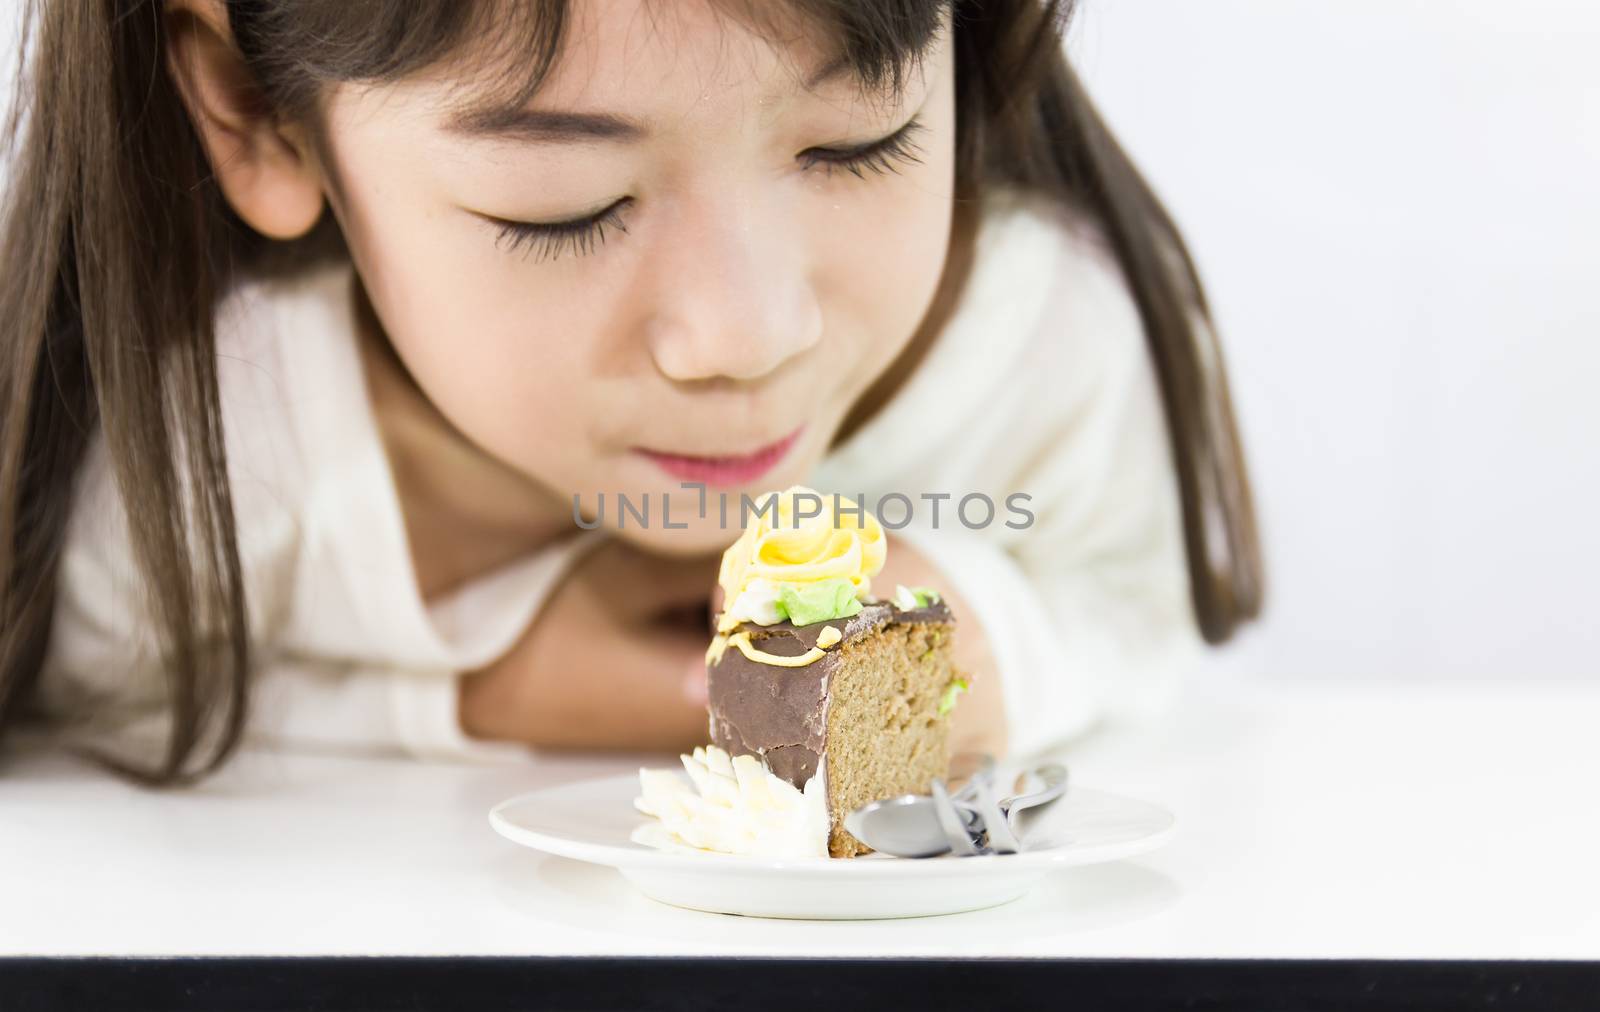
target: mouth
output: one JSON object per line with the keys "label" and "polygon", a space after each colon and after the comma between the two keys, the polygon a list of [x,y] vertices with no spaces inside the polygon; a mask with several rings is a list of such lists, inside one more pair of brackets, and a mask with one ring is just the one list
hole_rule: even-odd
{"label": "mouth", "polygon": [[651,461],[668,474],[682,481],[703,483],[709,486],[732,487],[753,482],[774,469],[787,454],[803,430],[802,426],[786,436],[774,442],[745,453],[710,456],[680,454],[637,447],[634,451]]}

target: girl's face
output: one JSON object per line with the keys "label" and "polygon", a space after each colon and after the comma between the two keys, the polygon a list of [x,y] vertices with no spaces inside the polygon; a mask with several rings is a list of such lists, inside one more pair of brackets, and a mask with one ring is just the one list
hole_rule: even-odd
{"label": "girl's face", "polygon": [[[895,96],[866,94],[847,71],[827,76],[824,55],[803,42],[776,46],[701,2],[589,0],[574,5],[563,56],[529,106],[463,109],[462,66],[399,85],[337,87],[326,111],[335,207],[369,298],[393,346],[420,387],[449,421],[479,448],[566,498],[648,493],[656,502],[650,529],[625,532],[665,550],[699,550],[726,544],[714,507],[702,521],[692,480],[737,496],[803,481],[833,440],[849,408],[908,344],[932,299],[945,261],[953,197],[954,96],[947,28]],[[659,495],[672,493],[672,519],[689,529],[665,531],[659,521]]]}

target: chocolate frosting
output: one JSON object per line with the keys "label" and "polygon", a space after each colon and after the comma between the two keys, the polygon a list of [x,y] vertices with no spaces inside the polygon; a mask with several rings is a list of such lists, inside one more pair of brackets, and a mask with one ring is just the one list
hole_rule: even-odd
{"label": "chocolate frosting", "polygon": [[867,604],[854,616],[796,627],[786,620],[767,627],[744,622],[732,632],[749,632],[752,647],[779,656],[798,656],[814,647],[824,627],[839,629],[841,641],[813,663],[798,667],[783,667],[750,660],[736,647],[728,647],[719,662],[708,666],[710,727],[713,743],[733,755],[754,754],[763,756],[772,772],[800,789],[815,772],[825,746],[828,683],[839,662],[841,647],[851,639],[868,634],[888,622],[945,623],[953,621],[949,608],[942,601],[904,612],[886,601]]}

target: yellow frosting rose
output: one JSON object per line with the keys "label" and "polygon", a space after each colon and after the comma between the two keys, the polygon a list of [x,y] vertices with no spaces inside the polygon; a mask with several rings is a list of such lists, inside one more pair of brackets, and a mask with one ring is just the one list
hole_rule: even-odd
{"label": "yellow frosting rose", "polygon": [[[718,579],[724,594],[724,617],[730,624],[741,619],[759,620],[753,615],[739,615],[738,601],[767,598],[783,585],[802,586],[843,578],[849,580],[859,601],[869,597],[872,577],[883,568],[887,546],[879,521],[863,507],[857,514],[850,499],[839,498],[837,511],[834,498],[798,485],[779,493],[769,493],[756,501],[765,511],[751,514],[750,524],[724,554]],[[802,506],[809,514],[820,503],[819,516],[797,517]],[[766,503],[776,496],[776,510]]]}

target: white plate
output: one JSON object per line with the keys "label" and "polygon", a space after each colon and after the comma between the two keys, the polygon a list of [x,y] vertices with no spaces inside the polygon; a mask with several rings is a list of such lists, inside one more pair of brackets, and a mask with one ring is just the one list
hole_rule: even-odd
{"label": "white plate", "polygon": [[1156,848],[1172,834],[1173,816],[1159,806],[1129,798],[1075,787],[1031,821],[1023,854],[903,859],[874,854],[852,859],[771,859],[684,849],[659,850],[632,841],[633,831],[655,821],[632,808],[640,787],[637,775],[622,775],[551,787],[515,797],[496,806],[488,815],[493,829],[512,841],[554,855],[613,867],[645,894],[664,903],[705,911],[785,918],[848,919],[918,916],[979,909],[1015,900],[1054,869],[1120,859]]}

